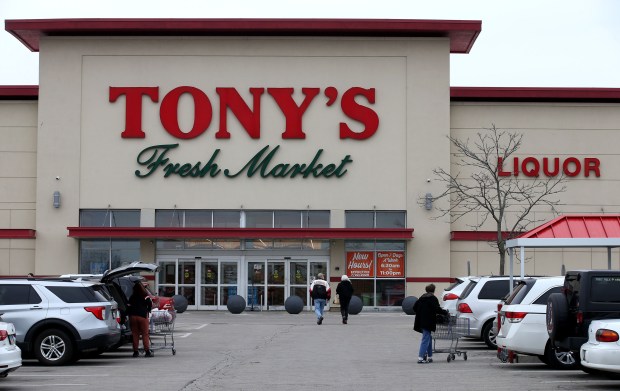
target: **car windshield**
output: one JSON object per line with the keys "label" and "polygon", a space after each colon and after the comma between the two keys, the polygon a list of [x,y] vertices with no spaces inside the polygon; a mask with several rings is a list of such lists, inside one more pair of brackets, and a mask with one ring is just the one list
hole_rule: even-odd
{"label": "car windshield", "polygon": [[506,305],[515,304],[520,304],[530,290],[527,283],[521,280],[514,288],[512,293],[506,298],[505,303]]}
{"label": "car windshield", "polygon": [[471,280],[470,281],[460,296],[461,299],[467,298],[468,296],[472,291],[476,285],[477,283],[477,281]]}
{"label": "car windshield", "polygon": [[449,287],[444,288],[444,291],[448,291],[452,290],[456,287],[464,282],[465,281],[457,278],[453,283],[448,286]]}

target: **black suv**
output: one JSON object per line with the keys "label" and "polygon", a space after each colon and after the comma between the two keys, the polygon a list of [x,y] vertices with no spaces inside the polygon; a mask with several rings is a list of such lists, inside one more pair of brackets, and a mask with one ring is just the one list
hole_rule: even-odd
{"label": "black suv", "polygon": [[620,318],[620,270],[578,270],[566,272],[562,292],[551,294],[548,299],[546,317],[547,330],[551,341],[556,348],[565,350],[578,351],[582,344],[588,341],[588,328],[592,320],[616,318]]}

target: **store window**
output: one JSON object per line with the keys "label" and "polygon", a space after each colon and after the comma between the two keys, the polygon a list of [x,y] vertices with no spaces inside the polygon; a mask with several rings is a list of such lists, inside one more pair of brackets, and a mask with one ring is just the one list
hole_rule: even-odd
{"label": "store window", "polygon": [[[80,240],[79,262],[78,273],[91,274],[100,274],[109,269],[113,269],[124,264],[140,260],[140,243],[138,240],[97,239],[93,240]],[[80,211],[80,227],[140,227],[140,210],[97,209],[84,209]]]}
{"label": "store window", "polygon": [[406,228],[406,211],[345,211],[345,223],[347,228]]}
{"label": "store window", "polygon": [[405,242],[401,241],[345,241],[346,262],[345,273],[350,277],[355,293],[362,301],[364,306],[400,306],[405,296]]}
{"label": "store window", "polygon": [[104,209],[84,209],[80,211],[80,227],[140,227],[140,210],[126,210]]}
{"label": "store window", "polygon": [[140,242],[136,240],[111,240],[106,239],[102,240],[80,240],[79,273],[86,274],[101,274],[107,270],[116,268],[128,263],[140,260]]}
{"label": "store window", "polygon": [[330,212],[326,210],[248,210],[244,211],[218,210],[191,210],[164,209],[155,211],[155,227],[179,227],[234,228],[244,227],[249,228],[330,228]]}

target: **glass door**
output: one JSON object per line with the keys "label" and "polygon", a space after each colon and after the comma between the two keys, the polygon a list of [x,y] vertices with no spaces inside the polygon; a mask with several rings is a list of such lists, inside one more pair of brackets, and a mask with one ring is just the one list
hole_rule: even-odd
{"label": "glass door", "polygon": [[286,270],[284,261],[275,261],[271,260],[267,262],[267,295],[266,297],[267,301],[266,305],[267,309],[280,310],[284,310],[284,303],[287,296],[286,293]]}
{"label": "glass door", "polygon": [[265,262],[261,261],[262,262],[247,262],[247,305],[250,311],[261,310],[266,305],[265,298],[265,283],[266,279],[265,266]]}
{"label": "glass door", "polygon": [[196,259],[186,260],[179,259],[177,270],[178,290],[178,294],[184,296],[188,301],[188,309],[196,309],[197,304],[196,297]]}
{"label": "glass door", "polygon": [[200,305],[203,306],[220,309],[227,304],[229,297],[237,294],[238,282],[238,262],[234,261],[208,260],[199,260],[200,264],[200,294],[201,300]]}
{"label": "glass door", "polygon": [[289,262],[289,296],[297,296],[302,299],[304,306],[308,306],[309,293],[308,272],[308,260],[293,260]]}

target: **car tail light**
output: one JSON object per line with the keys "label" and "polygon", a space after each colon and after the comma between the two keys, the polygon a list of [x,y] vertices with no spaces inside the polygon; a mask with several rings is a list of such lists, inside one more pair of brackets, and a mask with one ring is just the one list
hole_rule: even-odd
{"label": "car tail light", "polygon": [[8,334],[9,335],[7,330],[0,330],[0,341],[2,341],[8,338]]}
{"label": "car tail light", "polygon": [[470,307],[467,303],[459,303],[458,306],[457,311],[461,313],[472,313],[472,311]]}
{"label": "car tail light", "polygon": [[459,296],[453,293],[446,293],[443,297],[443,301],[454,300],[460,299],[459,298]]}
{"label": "car tail light", "polygon": [[577,324],[582,324],[583,322],[583,312],[579,311],[580,312],[577,312],[576,316],[576,320]]}
{"label": "car tail light", "polygon": [[504,313],[505,318],[511,323],[517,323],[521,322],[528,313],[526,312],[515,312],[509,311]]}
{"label": "car tail light", "polygon": [[84,307],[84,309],[88,312],[92,313],[95,317],[101,320],[104,320],[104,316],[105,306],[95,306],[91,307]]}
{"label": "car tail light", "polygon": [[596,340],[600,342],[615,342],[619,340],[619,336],[618,333],[612,330],[606,329],[598,329],[596,332]]}

